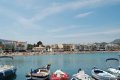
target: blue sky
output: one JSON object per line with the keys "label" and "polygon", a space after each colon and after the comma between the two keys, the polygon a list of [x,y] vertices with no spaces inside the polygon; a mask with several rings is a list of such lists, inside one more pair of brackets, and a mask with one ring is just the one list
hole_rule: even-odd
{"label": "blue sky", "polygon": [[45,44],[64,43],[79,43],[98,42],[103,42],[101,41],[109,42],[115,39],[120,38],[120,0],[0,0],[0,38],[3,39],[15,40],[26,41],[29,43],[35,43],[40,40],[41,41]]}

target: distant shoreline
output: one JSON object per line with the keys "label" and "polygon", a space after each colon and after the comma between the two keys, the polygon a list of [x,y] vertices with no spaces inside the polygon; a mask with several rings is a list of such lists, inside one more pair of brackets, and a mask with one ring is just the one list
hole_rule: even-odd
{"label": "distant shoreline", "polygon": [[39,52],[21,52],[7,53],[0,53],[0,56],[6,56],[4,55],[9,56],[28,56],[41,55],[51,55],[64,54],[83,54],[96,53],[107,53],[120,52],[120,51],[85,51],[73,52],[70,51],[66,52],[43,52],[45,53]]}

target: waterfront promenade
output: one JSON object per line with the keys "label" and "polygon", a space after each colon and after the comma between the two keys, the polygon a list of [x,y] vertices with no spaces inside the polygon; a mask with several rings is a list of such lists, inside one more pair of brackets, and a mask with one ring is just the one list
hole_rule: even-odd
{"label": "waterfront promenade", "polygon": [[0,53],[0,56],[5,56],[3,55],[10,56],[27,56],[40,55],[49,55],[47,54],[52,55],[54,55],[59,54],[57,55],[62,54],[87,54],[91,53],[95,54],[102,53],[102,54],[107,53],[120,52],[120,51],[85,51],[73,52],[75,51],[71,52],[73,51],[70,51],[66,52],[14,52],[4,53]]}

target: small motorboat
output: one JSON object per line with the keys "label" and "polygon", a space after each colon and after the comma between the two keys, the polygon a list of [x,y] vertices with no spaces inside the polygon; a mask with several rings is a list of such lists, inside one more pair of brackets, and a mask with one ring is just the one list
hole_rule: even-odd
{"label": "small motorboat", "polygon": [[87,74],[84,72],[85,71],[80,69],[79,68],[78,73],[74,74],[71,79],[72,80],[93,80],[92,77],[91,77]]}
{"label": "small motorboat", "polygon": [[[15,66],[11,65],[0,65],[0,80],[2,80],[11,76],[15,75],[16,73],[17,68]],[[0,58],[12,58],[13,60],[13,57],[9,56],[0,56]]]}
{"label": "small motorboat", "polygon": [[56,70],[55,72],[51,74],[50,79],[51,80],[69,80],[69,78],[68,74],[64,72],[61,70]]}
{"label": "small motorboat", "polygon": [[116,80],[117,78],[117,77],[107,72],[100,69],[94,68],[93,67],[91,74],[92,72],[92,77],[98,80]]}
{"label": "small motorboat", "polygon": [[15,66],[7,65],[1,65],[0,68],[0,80],[3,79],[4,79],[10,76],[15,75],[16,71],[17,70]]}
{"label": "small motorboat", "polygon": [[112,68],[108,68],[108,72],[111,73],[111,74],[116,76],[118,78],[116,79],[120,79],[120,70],[118,69]]}
{"label": "small motorboat", "polygon": [[[113,75],[114,75],[118,78],[116,79],[120,79],[120,67],[119,65],[118,69],[110,67],[109,67],[107,71]],[[106,59],[106,62],[110,60],[111,61],[112,60],[116,61],[120,63],[119,59],[115,58],[110,58]],[[120,57],[120,56],[119,55],[119,57]]]}
{"label": "small motorboat", "polygon": [[50,66],[52,65],[49,64],[45,66],[44,67],[33,70],[34,71],[30,70],[32,71],[26,75],[27,80],[45,80],[49,79],[50,71]]}

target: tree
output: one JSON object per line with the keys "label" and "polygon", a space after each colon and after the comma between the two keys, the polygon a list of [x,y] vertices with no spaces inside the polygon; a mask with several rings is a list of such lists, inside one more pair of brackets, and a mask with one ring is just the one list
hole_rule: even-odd
{"label": "tree", "polygon": [[2,42],[0,40],[0,45],[2,45]]}
{"label": "tree", "polygon": [[12,45],[10,44],[5,44],[4,48],[5,52],[11,52],[12,50]]}
{"label": "tree", "polygon": [[32,50],[34,46],[35,45],[29,44],[27,46],[27,50]]}
{"label": "tree", "polygon": [[40,40],[38,43],[37,41],[37,46],[41,45],[42,47],[43,45],[43,44]]}
{"label": "tree", "polygon": [[4,47],[3,43],[0,41],[0,46],[2,50]]}
{"label": "tree", "polygon": [[120,39],[115,39],[115,40],[111,42],[111,43],[120,45]]}
{"label": "tree", "polygon": [[16,51],[15,50],[15,48],[13,44],[12,46],[12,52]]}
{"label": "tree", "polygon": [[102,49],[105,49],[105,45],[109,43],[104,42],[103,41],[100,45]]}
{"label": "tree", "polygon": [[33,47],[36,47],[36,44],[33,44]]}

